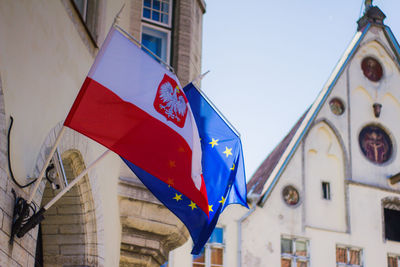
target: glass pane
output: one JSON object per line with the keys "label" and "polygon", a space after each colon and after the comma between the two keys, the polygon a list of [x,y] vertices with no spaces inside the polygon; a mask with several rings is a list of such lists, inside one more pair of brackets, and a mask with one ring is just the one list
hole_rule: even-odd
{"label": "glass pane", "polygon": [[289,259],[281,258],[281,267],[291,267],[291,260]]}
{"label": "glass pane", "polygon": [[73,0],[73,1],[81,16],[83,17],[85,2],[84,0]]}
{"label": "glass pane", "polygon": [[166,13],[169,13],[169,5],[166,3],[162,3],[162,11]]}
{"label": "glass pane", "polygon": [[161,15],[161,22],[165,24],[168,24],[168,15],[162,14]]}
{"label": "glass pane", "polygon": [[144,6],[147,7],[151,7],[151,0],[144,0]]}
{"label": "glass pane", "polygon": [[295,255],[298,256],[305,256],[306,258],[307,254],[307,243],[304,241],[296,241],[296,251]]}
{"label": "glass pane", "polygon": [[288,239],[286,239],[282,238],[281,241],[281,253],[293,254],[292,253],[293,249],[292,248],[292,240]]}
{"label": "glass pane", "polygon": [[388,267],[398,267],[397,257],[393,256],[388,256]]}
{"label": "glass pane", "polygon": [[153,11],[152,14],[152,19],[156,21],[160,21],[160,16],[159,12],[155,11]]}
{"label": "glass pane", "polygon": [[199,255],[193,255],[193,263],[203,263],[204,265],[205,261],[205,254],[204,247],[202,251]]}
{"label": "glass pane", "polygon": [[[152,52],[166,62],[167,58],[167,51],[168,37],[168,33],[147,27],[143,27],[142,30],[142,45],[147,48]],[[143,51],[147,52],[144,48]],[[157,58],[154,59],[158,60]]]}
{"label": "glass pane", "polygon": [[155,54],[160,57],[161,56],[161,52],[162,40],[163,39],[143,33],[142,36],[142,44],[151,51]]}
{"label": "glass pane", "polygon": [[360,265],[360,251],[358,250],[350,250],[350,261],[349,263],[351,264]]}
{"label": "glass pane", "polygon": [[306,262],[301,261],[297,261],[297,267],[307,267],[308,265],[308,263]]}
{"label": "glass pane", "polygon": [[160,10],[160,1],[158,0],[154,0],[153,3],[153,9],[158,10]]}
{"label": "glass pane", "polygon": [[143,8],[143,17],[146,18],[150,19],[150,14],[151,14],[149,9]]}
{"label": "glass pane", "polygon": [[222,244],[223,242],[223,228],[215,228],[213,232],[210,237],[209,241],[207,242],[212,243],[218,243]]}
{"label": "glass pane", "polygon": [[222,267],[223,261],[223,249],[221,248],[211,248],[211,264],[217,265],[215,266],[221,265]]}
{"label": "glass pane", "polygon": [[338,247],[336,249],[336,262],[339,263],[347,263],[347,255],[346,248],[342,248]]}

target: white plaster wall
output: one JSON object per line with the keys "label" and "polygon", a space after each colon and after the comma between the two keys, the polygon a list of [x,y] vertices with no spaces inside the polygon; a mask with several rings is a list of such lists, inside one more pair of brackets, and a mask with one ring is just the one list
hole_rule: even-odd
{"label": "white plaster wall", "polygon": [[[60,125],[65,118],[89,70],[94,58],[82,40],[62,1],[39,0],[35,1],[0,1],[0,71],[5,104],[5,111],[7,118],[11,115],[15,118],[12,133],[12,161],[15,177],[21,184],[26,183],[26,177],[36,177],[43,164],[43,159],[58,132]],[[111,154],[89,174],[93,197],[95,204],[99,247],[99,256],[105,260],[101,263],[105,266],[118,266],[119,262],[121,231],[120,227],[117,186],[121,161],[116,155]],[[70,129],[61,141],[60,150],[78,149],[83,156],[86,167],[104,151],[103,147],[75,132]],[[101,1],[100,10],[99,46],[103,41],[116,15],[126,1],[120,0],[114,1]],[[129,2],[120,16],[119,24],[124,28],[128,28],[130,4]],[[39,193],[35,200],[40,203]]]}
{"label": "white plaster wall", "polygon": [[[331,128],[325,122],[319,122],[310,130],[305,142],[305,193],[306,197],[305,210],[305,216],[306,226],[342,232],[346,231],[345,189],[344,182],[344,169],[343,151],[337,138]],[[322,192],[322,182],[330,182],[331,200],[323,199]]]}
{"label": "white plaster wall", "polygon": [[[0,70],[2,77],[6,114],[7,119],[11,114],[14,118],[12,142],[12,159],[17,179],[23,183],[25,178],[32,175],[36,157],[41,146],[50,130],[60,121],[65,118],[94,59],[80,37],[78,32],[61,1],[39,0],[35,1],[0,1]],[[106,5],[101,5],[103,10],[100,34],[100,41],[104,40],[105,35],[108,31],[115,16],[125,1],[106,1]],[[120,22],[122,26],[129,21],[128,13],[123,13]]]}
{"label": "white plaster wall", "polygon": [[[400,72],[397,65],[393,61],[393,54],[387,41],[382,32],[376,28],[372,28],[368,33],[354,57],[349,67],[349,72],[351,76],[349,83],[350,104],[353,106],[350,117],[351,121],[351,144],[353,180],[381,186],[389,188],[387,178],[399,172],[400,156],[399,158],[400,125],[398,122],[400,118]],[[360,131],[368,124],[374,124],[379,125],[385,129],[392,139],[393,143],[393,156],[389,161],[381,165],[375,164],[367,159],[362,153],[359,144],[358,139]],[[379,60],[383,68],[383,76],[381,80],[377,82],[373,82],[369,80],[363,75],[361,67],[361,60],[368,56],[372,56]],[[375,118],[372,106],[375,102],[382,104],[382,111],[379,118]],[[393,188],[400,189],[398,185]]]}

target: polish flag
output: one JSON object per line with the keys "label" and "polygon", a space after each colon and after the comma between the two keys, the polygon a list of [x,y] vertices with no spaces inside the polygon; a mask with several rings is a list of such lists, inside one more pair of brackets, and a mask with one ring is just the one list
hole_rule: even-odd
{"label": "polish flag", "polygon": [[79,132],[103,145],[127,160],[180,192],[190,199],[202,210],[208,215],[208,205],[206,189],[202,175],[201,162],[201,147],[197,128],[188,102],[176,76],[143,51],[122,33],[113,27],[109,33],[93,64],[85,81],[65,121],[64,125]]}

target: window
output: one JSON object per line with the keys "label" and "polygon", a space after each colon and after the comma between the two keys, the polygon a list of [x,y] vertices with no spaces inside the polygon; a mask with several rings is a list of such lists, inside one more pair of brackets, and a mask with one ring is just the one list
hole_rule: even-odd
{"label": "window", "polygon": [[343,246],[337,246],[336,249],[336,266],[341,267],[350,266],[352,267],[363,266],[362,261],[362,249]]}
{"label": "window", "polygon": [[147,20],[161,24],[169,26],[171,25],[171,12],[172,0],[144,0],[143,3],[143,12],[142,16],[144,20]]}
{"label": "window", "polygon": [[388,263],[387,266],[390,267],[399,267],[400,265],[400,256],[396,255],[388,255],[387,259]]}
{"label": "window", "polygon": [[222,267],[223,265],[224,244],[223,243],[223,228],[215,228],[211,235],[209,240],[199,255],[193,255],[193,267]]}
{"label": "window", "polygon": [[[169,57],[168,53],[169,49],[169,33],[168,31],[164,31],[158,30],[154,28],[143,26],[142,29],[142,45],[144,46],[161,59],[165,62],[169,62]],[[150,56],[153,56],[157,61],[157,58],[152,55]]]}
{"label": "window", "polygon": [[322,182],[322,195],[323,199],[328,200],[332,199],[331,198],[330,189],[330,183],[328,182]]}
{"label": "window", "polygon": [[398,210],[393,209],[389,208],[384,208],[384,216],[385,238],[388,240],[396,241],[400,242],[400,229],[398,226],[400,223],[400,211]]}
{"label": "window", "polygon": [[[155,55],[149,54],[159,61],[160,59],[169,65],[170,49],[171,30],[172,4],[172,0],[143,0],[142,25],[142,30],[141,39],[142,45],[153,53]],[[144,51],[148,52],[145,48]]]}
{"label": "window", "polygon": [[90,36],[93,40],[95,43],[97,39],[97,17],[98,1],[96,0],[71,0],[79,14]]}
{"label": "window", "polygon": [[304,239],[295,238],[291,238],[281,237],[281,267],[309,267],[309,256],[308,241]]}

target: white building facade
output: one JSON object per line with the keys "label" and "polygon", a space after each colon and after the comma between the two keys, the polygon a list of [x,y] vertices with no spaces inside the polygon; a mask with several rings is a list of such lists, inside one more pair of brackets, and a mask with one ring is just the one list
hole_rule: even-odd
{"label": "white building facade", "polygon": [[210,246],[221,246],[223,250],[223,265],[213,262],[213,255],[205,250],[204,263],[199,264],[187,255],[184,264],[176,262],[177,257],[182,262],[190,248],[190,243],[172,252],[173,267],[183,266],[240,266],[253,267],[278,266],[287,267],[382,266],[399,267],[400,251],[400,156],[400,47],[389,27],[383,24],[385,16],[377,6],[367,5],[364,15],[358,22],[358,31],[324,87],[315,101],[281,142],[264,161],[248,183],[248,201],[254,203],[249,211],[239,207],[228,208],[221,217],[219,224],[224,234],[221,244],[210,242]]}

